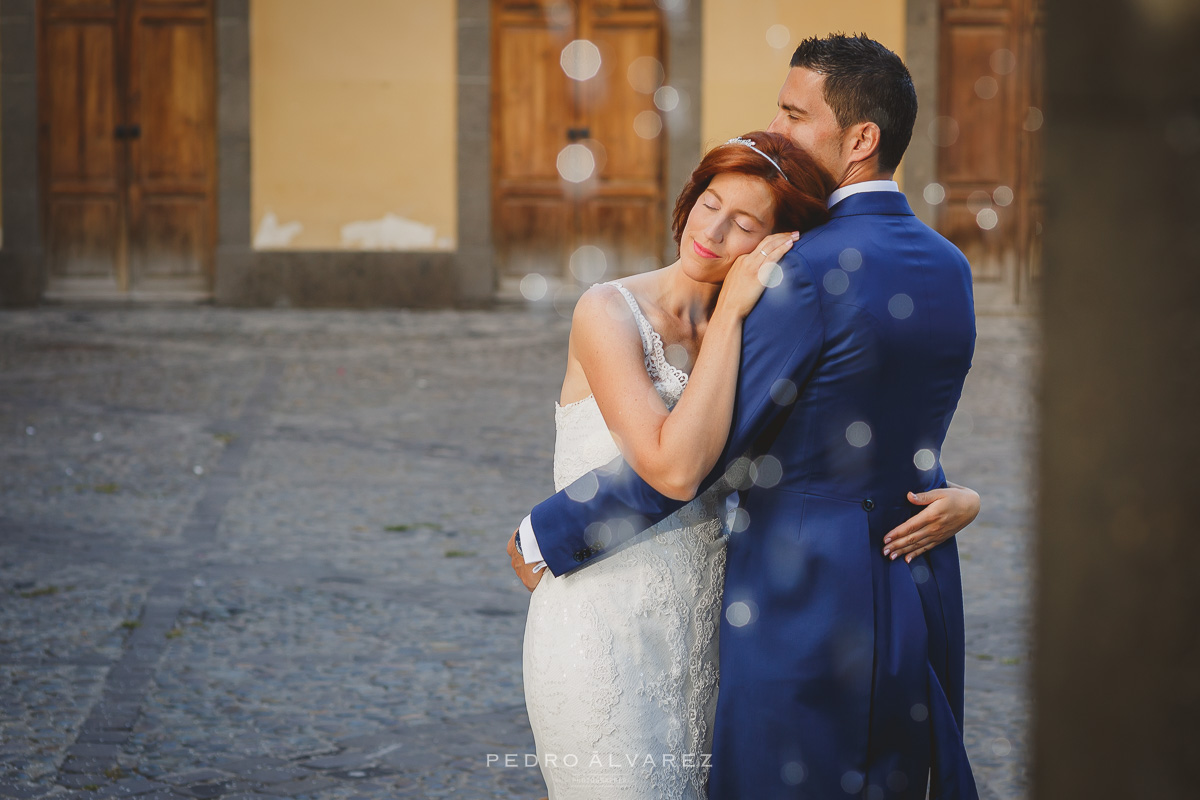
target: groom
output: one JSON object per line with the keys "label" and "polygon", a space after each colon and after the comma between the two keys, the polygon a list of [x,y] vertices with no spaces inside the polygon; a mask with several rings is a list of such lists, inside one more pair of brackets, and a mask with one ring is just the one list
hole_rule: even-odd
{"label": "groom", "polygon": [[[963,745],[963,611],[957,548],[952,538],[908,560],[881,556],[884,535],[915,514],[905,489],[946,486],[938,456],[972,358],[975,334],[970,269],[959,250],[916,219],[892,177],[911,137],[917,106],[910,75],[898,56],[867,37],[834,36],[804,41],[795,52],[770,130],[787,135],[839,179],[828,223],[805,234],[782,261],[783,282],[768,290],[745,322],[735,415],[726,449],[705,487],[745,454],[772,476],[742,493],[741,506],[749,526],[729,539],[720,645],[720,684],[709,795],[724,800],[839,797],[924,799],[928,782],[934,799],[978,797]],[[656,492],[623,463],[581,479],[600,489],[582,503],[564,491],[536,506],[518,535],[525,563],[545,562],[556,576],[586,566],[622,542],[592,537],[587,531],[642,531],[683,505]],[[633,525],[593,526],[593,522],[626,519]]]}

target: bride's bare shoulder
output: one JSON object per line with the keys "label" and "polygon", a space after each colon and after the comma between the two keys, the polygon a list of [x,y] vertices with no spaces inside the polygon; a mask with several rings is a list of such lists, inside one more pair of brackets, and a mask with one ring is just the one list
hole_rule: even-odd
{"label": "bride's bare shoulder", "polygon": [[586,336],[605,332],[630,331],[636,335],[637,331],[630,305],[618,287],[611,284],[597,284],[584,292],[580,297],[575,307],[572,318],[572,338],[575,338],[577,332]]}

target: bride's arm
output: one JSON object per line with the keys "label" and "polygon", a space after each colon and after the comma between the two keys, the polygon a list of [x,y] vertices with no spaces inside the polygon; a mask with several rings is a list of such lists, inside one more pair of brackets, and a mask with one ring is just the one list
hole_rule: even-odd
{"label": "bride's arm", "polygon": [[729,273],[706,330],[704,340],[685,391],[673,410],[668,411],[645,371],[643,346],[627,305],[616,288],[601,286],[586,292],[576,307],[570,345],[571,356],[580,365],[607,425],[625,460],[653,489],[675,500],[691,500],[715,464],[725,445],[732,419],[740,355],[743,320],[764,290],[757,276],[763,263],[780,259],[794,241],[790,233],[769,236],[756,251],[739,259]]}

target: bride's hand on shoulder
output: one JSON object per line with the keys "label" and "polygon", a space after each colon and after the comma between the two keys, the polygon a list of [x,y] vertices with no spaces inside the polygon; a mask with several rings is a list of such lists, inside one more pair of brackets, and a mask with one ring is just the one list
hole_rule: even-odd
{"label": "bride's hand on shoulder", "polygon": [[756,249],[737,258],[724,279],[717,306],[744,318],[757,303],[767,286],[773,285],[772,272],[779,269],[778,262],[799,238],[798,232],[782,232],[765,237]]}

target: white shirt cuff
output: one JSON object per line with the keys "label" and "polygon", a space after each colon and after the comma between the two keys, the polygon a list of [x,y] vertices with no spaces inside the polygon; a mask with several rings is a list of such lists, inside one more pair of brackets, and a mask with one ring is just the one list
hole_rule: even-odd
{"label": "white shirt cuff", "polygon": [[544,563],[544,561],[534,533],[531,520],[531,516],[526,516],[522,521],[519,528],[519,536],[523,558],[526,564],[531,564]]}

